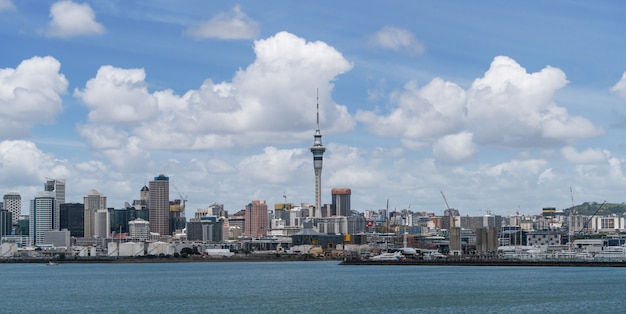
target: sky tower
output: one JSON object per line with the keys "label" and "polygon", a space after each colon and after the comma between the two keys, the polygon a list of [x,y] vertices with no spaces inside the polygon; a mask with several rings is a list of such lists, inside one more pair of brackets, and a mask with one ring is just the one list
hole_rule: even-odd
{"label": "sky tower", "polygon": [[322,136],[320,131],[319,122],[319,96],[317,96],[317,128],[314,135],[314,142],[310,149],[313,155],[313,159],[315,176],[315,212],[314,217],[319,218],[321,217],[321,178],[323,159],[323,153],[325,152],[325,148],[322,143]]}

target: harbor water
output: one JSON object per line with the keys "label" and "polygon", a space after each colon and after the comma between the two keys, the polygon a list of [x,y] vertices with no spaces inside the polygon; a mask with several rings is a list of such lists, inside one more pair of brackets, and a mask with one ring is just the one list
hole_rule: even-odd
{"label": "harbor water", "polygon": [[340,266],[336,261],[310,262],[219,262],[102,264],[98,263],[46,265],[42,264],[0,264],[0,282],[3,286],[0,305],[0,313],[529,313],[609,313],[622,312],[626,307],[626,268],[600,267],[494,267],[462,266]]}

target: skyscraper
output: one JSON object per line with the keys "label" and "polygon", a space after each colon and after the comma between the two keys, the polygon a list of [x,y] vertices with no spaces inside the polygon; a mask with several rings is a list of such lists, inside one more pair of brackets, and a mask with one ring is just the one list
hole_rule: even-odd
{"label": "skyscraper", "polygon": [[19,193],[11,192],[5,194],[3,198],[4,200],[4,209],[9,211],[12,215],[12,224],[15,225],[18,221],[21,214],[21,197]]}
{"label": "skyscraper", "polygon": [[244,235],[252,237],[262,237],[266,235],[268,230],[269,224],[268,210],[267,205],[265,201],[254,200],[246,206],[244,220]]}
{"label": "skyscraper", "polygon": [[60,230],[65,229],[69,230],[72,237],[84,237],[84,204],[80,203],[66,203],[60,205]]}
{"label": "skyscraper", "polygon": [[83,198],[84,202],[84,237],[95,237],[95,215],[98,210],[107,210],[106,196],[93,189],[88,192],[88,194]]}
{"label": "skyscraper", "polygon": [[313,145],[310,149],[313,155],[313,159],[315,176],[315,211],[313,216],[318,218],[321,217],[321,175],[322,171],[323,155],[325,151],[325,148],[322,143],[322,136],[320,131],[319,120],[319,98],[317,104],[317,128],[314,135],[314,141]]}
{"label": "skyscraper", "polygon": [[61,204],[65,203],[65,181],[63,180],[52,179],[48,179],[45,184],[44,187],[44,191],[49,192],[54,192],[53,196],[55,197],[57,205],[57,207]]}
{"label": "skyscraper", "polygon": [[170,235],[171,233],[169,221],[169,178],[162,174],[161,174],[149,183],[149,197],[148,204],[150,228],[151,232],[155,232],[164,235]]}
{"label": "skyscraper", "polygon": [[334,188],[331,190],[332,200],[332,205],[333,215],[340,216],[351,216],[351,205],[350,203],[351,189],[347,188]]}
{"label": "skyscraper", "polygon": [[30,203],[29,230],[29,245],[34,246],[44,243],[44,236],[46,232],[54,230],[59,230],[60,221],[59,208],[56,204],[56,199],[53,193],[48,191],[36,196]]}

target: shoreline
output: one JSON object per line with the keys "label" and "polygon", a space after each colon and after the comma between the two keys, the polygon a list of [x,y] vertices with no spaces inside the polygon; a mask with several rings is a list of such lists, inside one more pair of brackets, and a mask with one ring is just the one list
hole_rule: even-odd
{"label": "shoreline", "polygon": [[341,259],[333,258],[320,258],[297,256],[232,256],[230,257],[188,257],[184,258],[166,257],[106,257],[84,258],[67,258],[63,259],[49,258],[0,258],[0,264],[47,264],[51,262],[58,264],[102,263],[104,264],[111,263],[172,263],[215,262],[283,262],[306,261],[334,261],[341,262]]}

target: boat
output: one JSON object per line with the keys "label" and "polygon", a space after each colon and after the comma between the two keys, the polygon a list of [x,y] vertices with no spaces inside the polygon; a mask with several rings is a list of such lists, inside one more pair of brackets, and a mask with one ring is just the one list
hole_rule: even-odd
{"label": "boat", "polygon": [[369,258],[369,260],[374,261],[398,261],[403,259],[404,257],[401,252],[397,251],[393,253],[388,252],[384,252],[379,255],[375,256]]}
{"label": "boat", "polygon": [[50,266],[56,266],[59,264],[51,261],[49,261],[48,264],[45,265]]}

